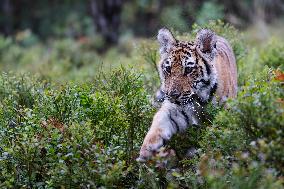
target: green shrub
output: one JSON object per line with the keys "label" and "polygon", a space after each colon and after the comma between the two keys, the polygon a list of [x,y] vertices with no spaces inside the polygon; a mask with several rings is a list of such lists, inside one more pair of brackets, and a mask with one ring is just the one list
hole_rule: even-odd
{"label": "green shrub", "polygon": [[280,67],[280,69],[284,70],[284,43],[280,41],[279,42],[276,38],[272,38],[268,43],[268,44],[263,47],[260,52],[260,64],[262,65],[266,65],[270,67],[276,68]]}
{"label": "green shrub", "polygon": [[278,188],[282,188],[282,183],[281,179],[277,179],[274,173],[264,168],[262,165],[255,161],[249,160],[244,161],[239,161],[230,165],[230,160],[222,156],[218,153],[214,155],[207,152],[200,157],[196,172],[187,171],[183,174],[182,174],[177,178],[182,185],[193,188],[208,188],[212,189],[227,188],[244,188],[248,189],[255,188],[271,188],[269,189]]}
{"label": "green shrub", "polygon": [[78,90],[81,88],[77,86],[71,84],[68,86],[63,85],[52,91],[51,87],[44,89],[46,90],[41,93],[43,93],[41,97],[37,103],[38,103],[34,110],[35,113],[43,118],[47,119],[51,117],[57,120],[62,123],[67,124],[71,124],[74,122],[79,122],[81,117],[82,113],[80,106],[80,102]]}
{"label": "green shrub", "polygon": [[5,51],[6,50],[11,46],[13,42],[11,38],[5,38],[5,37],[0,35],[0,52],[1,56],[3,56]]}
{"label": "green shrub", "polygon": [[152,118],[153,110],[149,104],[149,98],[144,88],[141,76],[137,75],[132,71],[122,68],[107,76],[102,73],[93,86],[89,85],[78,86],[72,85],[55,88],[41,81],[24,76],[12,76],[5,74],[1,75],[0,80],[2,84],[0,92],[1,97],[0,126],[0,184],[6,187],[36,187],[47,186],[51,187],[68,186],[96,187],[101,186],[113,186],[131,182],[125,179],[132,167],[126,167],[135,157]]}
{"label": "green shrub", "polygon": [[66,39],[51,41],[45,44],[37,43],[31,46],[25,46],[20,43],[15,43],[11,38],[3,39],[1,37],[0,42],[0,68],[4,71],[8,71],[13,70],[21,73],[25,72],[29,72],[39,74],[42,78],[51,80],[49,79],[57,78],[56,81],[61,81],[68,76],[68,78],[74,80],[77,78],[73,72],[78,71],[83,67],[87,67],[91,66],[95,69],[100,67],[101,65],[97,64],[91,65],[95,62],[99,62],[98,57],[96,53],[92,49],[86,48],[84,44],[74,40]]}
{"label": "green shrub", "polygon": [[3,73],[0,77],[0,106],[3,110],[1,115],[0,124],[9,125],[12,127],[15,127],[21,125],[24,118],[25,113],[30,109],[37,107],[37,102],[42,98],[41,93],[45,87],[43,83],[40,83],[38,79],[25,76],[27,75],[21,75],[17,77],[15,76],[11,76],[11,74],[7,74]]}
{"label": "green shrub", "polygon": [[138,150],[147,129],[151,122],[153,114],[153,110],[149,105],[149,98],[143,86],[142,78],[131,71],[129,74],[126,69],[122,68],[112,73],[109,77],[103,75],[101,79],[101,83],[97,83],[97,92],[91,95],[81,94],[81,103],[86,108],[88,117],[95,126],[96,136],[102,139],[104,144],[114,144],[122,147],[128,154],[128,158],[134,157],[133,151],[134,149]]}
{"label": "green shrub", "polygon": [[45,130],[35,125],[23,125],[25,131],[18,132],[12,131],[17,134],[10,141],[14,145],[10,145],[4,141],[5,137],[1,139],[1,145],[4,145],[0,158],[0,182],[6,187],[53,187],[75,187],[79,186],[83,187],[110,186],[114,186],[119,183],[121,179],[127,172],[124,161],[118,160],[123,151],[118,147],[109,146],[108,148],[95,143],[94,135],[94,131],[89,125],[71,125],[62,133],[50,126]]}
{"label": "green shrub", "polygon": [[[204,140],[204,145],[207,148],[217,150],[221,150],[224,155],[232,156],[237,151],[242,151],[251,150],[255,153],[257,150],[256,159],[264,161],[267,167],[274,167],[283,174],[283,134],[282,132],[284,119],[283,112],[284,112],[283,105],[279,100],[284,98],[284,91],[279,81],[274,81],[272,71],[266,68],[260,73],[251,78],[241,90],[238,95],[238,98],[228,104],[230,110],[220,111],[216,117],[213,126],[208,128],[208,132]],[[254,144],[252,150],[250,147],[250,143]],[[256,145],[258,149],[255,151]]]}

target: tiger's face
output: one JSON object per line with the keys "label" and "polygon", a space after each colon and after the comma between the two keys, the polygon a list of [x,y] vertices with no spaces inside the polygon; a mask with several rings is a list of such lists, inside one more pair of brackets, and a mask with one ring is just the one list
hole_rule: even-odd
{"label": "tiger's face", "polygon": [[167,57],[163,60],[160,66],[163,73],[163,85],[164,91],[166,98],[172,102],[178,103],[182,103],[192,97],[194,93],[194,82],[199,76],[200,70],[200,65],[198,65],[198,57],[194,49],[193,43],[187,42],[180,42],[174,46],[170,52],[169,52]]}
{"label": "tiger's face", "polygon": [[211,72],[209,64],[202,58],[198,52],[197,48],[200,48],[200,44],[198,47],[198,41],[193,42],[179,41],[175,39],[168,29],[160,29],[158,36],[158,40],[160,43],[161,48],[160,49],[161,60],[159,64],[159,70],[162,84],[161,89],[164,94],[164,97],[170,101],[177,104],[186,104],[194,100],[198,99],[202,101],[207,101],[209,97],[208,92],[212,85],[210,76]]}

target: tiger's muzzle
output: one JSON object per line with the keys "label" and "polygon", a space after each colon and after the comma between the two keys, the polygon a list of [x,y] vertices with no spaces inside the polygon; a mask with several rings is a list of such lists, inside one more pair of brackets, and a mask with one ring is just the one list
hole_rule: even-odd
{"label": "tiger's muzzle", "polygon": [[181,94],[180,92],[174,91],[170,93],[166,93],[165,95],[165,99],[169,100],[172,103],[174,103],[178,105],[185,105],[190,103],[194,103],[192,102],[198,98],[198,96],[193,92],[188,92]]}

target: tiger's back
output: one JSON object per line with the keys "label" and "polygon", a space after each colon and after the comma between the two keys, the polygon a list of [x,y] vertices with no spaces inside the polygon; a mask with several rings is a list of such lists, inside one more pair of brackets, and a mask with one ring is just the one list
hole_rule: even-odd
{"label": "tiger's back", "polygon": [[217,36],[217,41],[216,45],[217,53],[217,54],[213,63],[212,63],[215,67],[217,74],[218,86],[216,92],[216,96],[222,98],[220,99],[223,103],[227,98],[232,98],[236,97],[237,93],[237,69],[235,57],[232,49],[229,44],[227,40],[222,37]]}

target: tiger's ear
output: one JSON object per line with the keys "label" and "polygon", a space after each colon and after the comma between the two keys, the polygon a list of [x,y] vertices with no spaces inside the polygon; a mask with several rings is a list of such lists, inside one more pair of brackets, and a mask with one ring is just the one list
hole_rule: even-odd
{"label": "tiger's ear", "polygon": [[208,29],[202,29],[198,31],[198,32],[195,40],[197,51],[202,57],[207,57],[206,59],[211,62],[214,57],[216,52],[216,48],[217,38],[216,34],[212,31]]}
{"label": "tiger's ear", "polygon": [[172,34],[168,29],[164,28],[163,28],[159,30],[157,37],[158,41],[160,45],[160,53],[161,55],[166,53],[170,52],[170,49],[176,44],[176,40]]}
{"label": "tiger's ear", "polygon": [[201,52],[206,53],[211,53],[216,46],[216,42],[217,42],[216,38],[216,34],[212,31],[208,29],[202,29],[198,31],[196,38],[196,46],[200,48]]}

